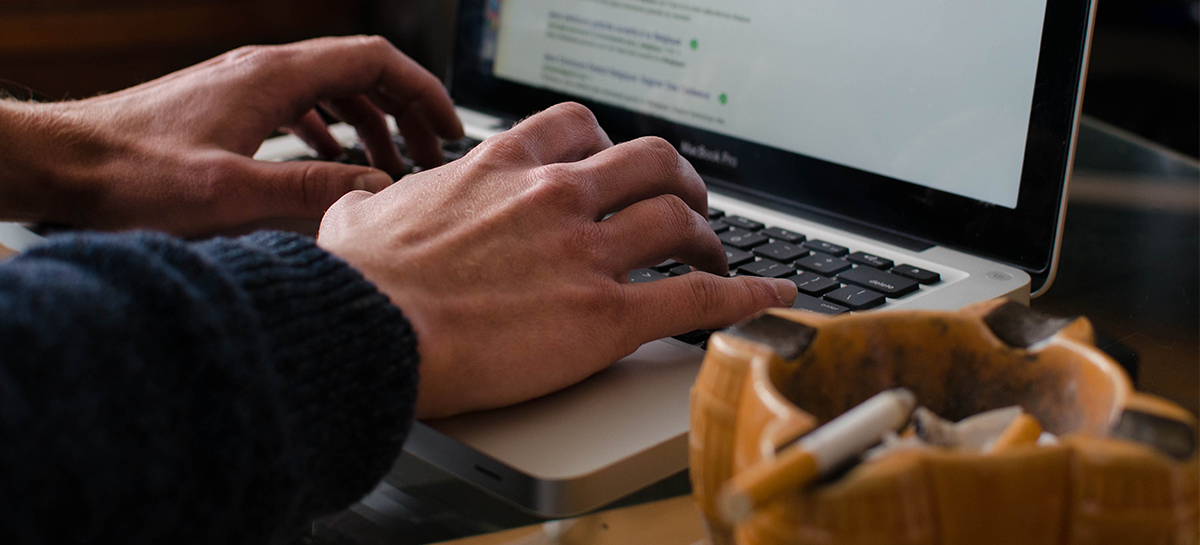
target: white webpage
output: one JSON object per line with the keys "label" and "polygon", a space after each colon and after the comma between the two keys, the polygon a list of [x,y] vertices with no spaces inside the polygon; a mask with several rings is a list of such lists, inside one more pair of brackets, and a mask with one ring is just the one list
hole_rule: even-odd
{"label": "white webpage", "polygon": [[807,0],[500,0],[500,23],[494,67],[496,77],[563,92],[1013,209],[1017,204],[1046,0],[965,1],[961,0],[839,0],[822,2]]}

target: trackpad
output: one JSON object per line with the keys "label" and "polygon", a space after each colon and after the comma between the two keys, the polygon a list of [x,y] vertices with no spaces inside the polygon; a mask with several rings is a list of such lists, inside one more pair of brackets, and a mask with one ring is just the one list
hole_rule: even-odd
{"label": "trackpad", "polygon": [[689,392],[698,372],[703,355],[703,350],[672,340],[662,340],[645,344],[632,354],[580,383],[558,392],[514,406],[425,422],[429,426],[495,460],[527,474],[542,478],[565,479],[594,471],[686,434],[689,424]]}

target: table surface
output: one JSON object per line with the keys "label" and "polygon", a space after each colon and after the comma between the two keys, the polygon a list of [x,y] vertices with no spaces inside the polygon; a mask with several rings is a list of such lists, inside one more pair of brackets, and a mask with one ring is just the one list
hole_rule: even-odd
{"label": "table surface", "polygon": [[[1048,293],[1030,303],[1034,309],[1062,316],[1085,315],[1102,331],[1137,353],[1139,360],[1138,388],[1164,397],[1200,414],[1200,172],[1197,161],[1086,117],[1081,126],[1057,277]],[[547,524],[410,457],[404,455],[377,489],[352,508],[313,523],[314,535],[321,542],[367,545],[433,543],[453,540],[460,545],[566,543],[593,544],[638,542],[689,545],[701,540],[702,526],[690,498],[686,475],[681,474],[643,490],[597,513],[566,522]],[[12,253],[0,245],[0,260]]]}

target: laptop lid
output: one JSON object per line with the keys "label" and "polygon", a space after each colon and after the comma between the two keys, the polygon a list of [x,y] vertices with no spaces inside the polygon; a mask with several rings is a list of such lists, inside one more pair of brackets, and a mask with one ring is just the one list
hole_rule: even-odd
{"label": "laptop lid", "polygon": [[1052,278],[1065,203],[1093,11],[1091,0],[1018,0],[998,3],[925,0],[900,4],[860,0],[833,3],[787,0],[761,0],[744,2],[637,0],[462,0],[459,10],[457,47],[449,82],[457,104],[514,120],[566,99],[588,104],[615,141],[651,134],[667,138],[689,159],[714,190],[804,217],[888,235],[913,247],[941,245],[1015,266],[1030,273],[1035,293],[1043,292]]}

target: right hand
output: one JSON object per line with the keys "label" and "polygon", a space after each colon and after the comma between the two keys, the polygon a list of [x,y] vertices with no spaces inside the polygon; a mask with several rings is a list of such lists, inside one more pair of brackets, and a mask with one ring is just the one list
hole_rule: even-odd
{"label": "right hand", "polygon": [[[334,204],[322,221],[317,243],[357,268],[403,310],[416,332],[421,360],[417,415],[424,418],[507,405],[539,396],[580,381],[652,340],[697,329],[724,327],[769,306],[790,306],[797,289],[791,281],[749,277],[726,278],[727,266],[722,246],[706,221],[707,199],[703,182],[689,163],[661,138],[643,138],[614,146],[585,107],[570,103],[557,105],[484,142],[458,162],[405,177],[377,195],[353,191]],[[694,266],[698,272],[645,284],[628,284],[628,271],[657,264],[669,257]]]}

